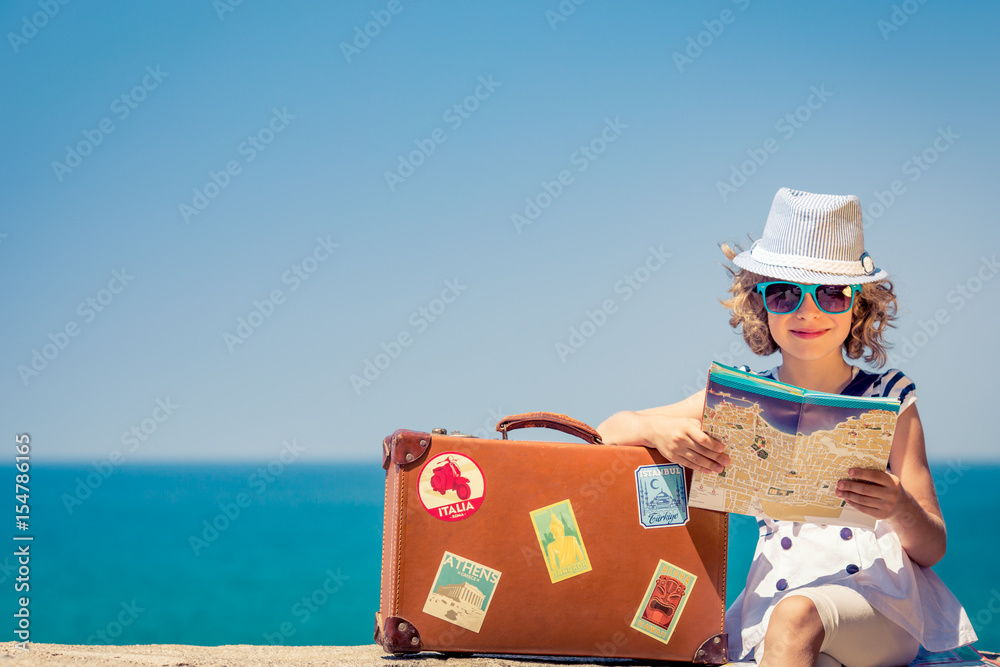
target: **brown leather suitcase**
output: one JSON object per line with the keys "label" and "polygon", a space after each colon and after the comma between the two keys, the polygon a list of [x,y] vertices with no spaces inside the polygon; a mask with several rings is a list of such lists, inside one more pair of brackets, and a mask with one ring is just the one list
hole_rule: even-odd
{"label": "brown leather suitcase", "polygon": [[[727,639],[724,628],[728,514],[686,507],[691,472],[667,462],[658,452],[642,447],[604,447],[595,429],[561,414],[532,413],[504,418],[497,427],[504,439],[481,439],[440,432],[396,431],[382,442],[386,477],[380,609],[376,616],[375,641],[390,653],[425,651],[611,657],[685,661],[715,665],[726,663]],[[525,427],[553,428],[582,438],[584,444],[506,440],[508,430]]]}

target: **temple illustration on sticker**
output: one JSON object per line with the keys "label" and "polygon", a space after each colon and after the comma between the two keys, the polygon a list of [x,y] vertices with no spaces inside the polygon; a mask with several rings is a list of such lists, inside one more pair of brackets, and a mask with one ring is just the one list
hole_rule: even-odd
{"label": "temple illustration on sticker", "polygon": [[423,608],[423,612],[474,632],[479,632],[485,619],[496,586],[502,573],[476,562],[461,557],[446,551]]}

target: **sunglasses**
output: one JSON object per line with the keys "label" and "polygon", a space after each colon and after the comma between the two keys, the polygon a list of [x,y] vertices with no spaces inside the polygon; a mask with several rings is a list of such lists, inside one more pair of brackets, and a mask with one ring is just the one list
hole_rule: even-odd
{"label": "sunglasses", "polygon": [[860,291],[860,285],[809,285],[786,281],[759,282],[755,290],[763,296],[766,309],[772,314],[780,315],[795,312],[803,302],[805,294],[811,294],[818,308],[828,314],[842,314],[852,309],[856,294]]}

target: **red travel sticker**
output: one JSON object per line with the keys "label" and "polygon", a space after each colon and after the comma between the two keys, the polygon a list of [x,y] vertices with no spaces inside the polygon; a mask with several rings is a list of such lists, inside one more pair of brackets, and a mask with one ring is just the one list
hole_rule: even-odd
{"label": "red travel sticker", "polygon": [[430,459],[421,470],[418,482],[418,495],[425,509],[436,518],[447,521],[457,521],[467,518],[477,511],[482,504],[485,487],[484,475],[478,465],[466,455],[456,452],[443,452]]}

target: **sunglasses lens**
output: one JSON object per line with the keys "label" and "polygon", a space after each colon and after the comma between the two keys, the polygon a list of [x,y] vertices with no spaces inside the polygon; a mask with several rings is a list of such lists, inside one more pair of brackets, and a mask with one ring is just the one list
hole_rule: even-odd
{"label": "sunglasses lens", "polygon": [[852,303],[853,289],[851,286],[839,285],[822,285],[816,289],[817,304],[820,308],[832,314],[836,314],[843,313],[850,309]]}
{"label": "sunglasses lens", "polygon": [[802,291],[800,287],[792,283],[773,283],[764,288],[764,297],[767,307],[772,313],[781,314],[789,313],[797,309],[802,298]]}

